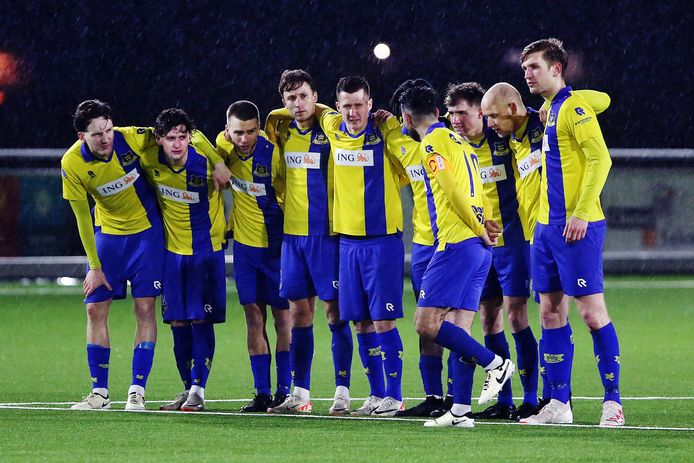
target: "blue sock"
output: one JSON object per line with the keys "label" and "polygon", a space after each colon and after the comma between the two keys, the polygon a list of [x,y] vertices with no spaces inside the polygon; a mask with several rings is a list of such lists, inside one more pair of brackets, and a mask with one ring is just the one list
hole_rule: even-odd
{"label": "blue sock", "polygon": [[453,386],[454,382],[453,377],[453,367],[456,360],[454,352],[449,351],[447,362],[447,396],[454,396],[453,390]]}
{"label": "blue sock", "polygon": [[386,377],[386,396],[391,397],[399,401],[402,401],[402,376],[403,362],[402,358],[403,354],[403,345],[397,327],[386,332],[380,333],[378,335],[383,355],[383,365]]}
{"label": "blue sock", "polygon": [[456,404],[471,405],[473,384],[475,364],[473,364],[461,361],[454,358],[451,363],[453,379],[453,402]]}
{"label": "blue sock", "polygon": [[192,383],[205,389],[207,380],[212,364],[215,348],[215,342],[214,325],[211,323],[197,323],[192,324],[193,342],[193,366],[191,370]]}
{"label": "blue sock", "polygon": [[441,380],[442,368],[442,358],[438,356],[424,355],[420,355],[419,367],[426,396],[435,396],[442,397],[443,393]]}
{"label": "blue sock", "polygon": [[[286,351],[279,351],[275,353],[276,364],[277,382],[276,393],[287,395],[289,394],[292,380],[292,366],[290,358],[290,352]],[[308,375],[309,387],[310,385],[310,363],[309,365]]]}
{"label": "blue sock", "polygon": [[271,358],[270,354],[262,354],[258,355],[251,355],[250,358],[251,367],[254,380],[254,387],[258,396],[263,394],[270,395],[271,393],[270,370],[271,362]]}
{"label": "blue sock", "polygon": [[385,393],[385,389],[383,373],[383,365],[380,346],[377,333],[372,332],[370,333],[357,333],[358,348],[362,364],[370,386],[370,395],[383,398]]}
{"label": "blue sock", "polygon": [[462,358],[469,363],[473,363],[485,366],[491,363],[495,359],[495,354],[483,346],[468,334],[466,331],[452,323],[444,320],[434,340],[436,343],[451,350],[458,358]]}
{"label": "blue sock", "polygon": [[341,386],[350,387],[351,366],[353,353],[353,343],[352,334],[349,323],[328,324],[332,335],[332,340],[331,344],[333,361],[335,374],[335,386]]}
{"label": "blue sock", "polygon": [[[306,327],[292,327],[292,340],[290,350],[293,371],[292,376],[295,387],[299,387],[310,390],[311,377],[311,368],[314,351],[314,344],[313,325]],[[277,363],[279,368],[279,352]]]}
{"label": "blue sock", "polygon": [[515,341],[517,358],[517,365],[521,382],[524,392],[524,397],[523,402],[532,405],[537,405],[538,373],[538,346],[530,326],[512,335]]}
{"label": "blue sock", "polygon": [[572,330],[568,323],[564,327],[553,329],[547,329],[543,328],[542,335],[544,346],[544,357],[546,364],[546,370],[549,382],[551,386],[551,398],[559,400],[564,403],[568,403],[571,393],[571,374],[573,358],[573,347]]}
{"label": "blue sock", "polygon": [[544,341],[541,337],[538,344],[539,374],[542,379],[542,400],[549,400],[551,397],[551,387],[548,380],[547,376],[546,367],[546,363],[544,357]]}
{"label": "blue sock", "polygon": [[[499,333],[484,336],[485,346],[490,350],[504,359],[510,359],[510,348],[504,333],[503,331]],[[506,406],[510,406],[514,404],[513,401],[512,388],[511,381],[507,381],[502,388],[498,395],[498,403]]]}
{"label": "blue sock", "polygon": [[604,401],[611,400],[621,404],[619,388],[620,370],[620,352],[618,338],[613,323],[611,322],[597,331],[590,331],[593,338],[594,351],[600,375],[605,390]]}
{"label": "blue sock", "polygon": [[87,344],[87,357],[92,383],[92,389],[101,388],[108,389],[108,380],[109,370],[110,354],[111,348],[93,344]]}
{"label": "blue sock", "polygon": [[173,348],[177,367],[181,379],[184,384],[185,390],[189,390],[192,385],[192,380],[191,371],[193,360],[193,350],[192,352],[193,341],[192,326],[173,326],[172,324],[171,328],[173,336]]}
{"label": "blue sock", "polygon": [[155,343],[153,342],[141,342],[135,347],[132,362],[132,384],[146,388],[147,379],[152,367],[154,355]]}

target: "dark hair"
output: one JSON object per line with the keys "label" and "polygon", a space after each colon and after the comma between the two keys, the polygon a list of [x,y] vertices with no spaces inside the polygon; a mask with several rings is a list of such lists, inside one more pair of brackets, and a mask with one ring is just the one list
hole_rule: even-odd
{"label": "dark hair", "polygon": [[227,121],[233,116],[240,120],[245,121],[256,119],[260,122],[260,116],[258,107],[253,103],[249,101],[245,100],[240,100],[231,104],[228,108],[226,113]]}
{"label": "dark hair", "polygon": [[177,108],[170,108],[164,110],[157,116],[154,127],[156,136],[163,137],[173,129],[181,125],[185,127],[187,132],[191,133],[195,128],[193,121],[187,113],[181,109]]}
{"label": "dark hair", "polygon": [[402,111],[405,111],[416,117],[421,116],[436,116],[438,95],[436,91],[429,86],[415,86],[407,89],[403,92],[400,98],[400,104]]}
{"label": "dark hair", "polygon": [[[400,84],[393,94],[390,100],[390,104],[392,112],[396,117],[400,117],[402,114],[400,99],[403,93],[408,89],[413,88],[418,86],[425,87],[434,88],[429,82],[421,78],[413,79],[415,80],[410,79],[405,81]],[[438,100],[438,94],[437,97]]]}
{"label": "dark hair", "polygon": [[281,97],[285,91],[292,91],[297,89],[303,85],[303,83],[307,83],[313,92],[316,92],[316,86],[310,74],[303,70],[285,70],[281,75],[278,88]]}
{"label": "dark hair", "polygon": [[112,116],[112,111],[110,106],[105,102],[95,99],[82,101],[76,108],[73,118],[73,127],[79,132],[85,132],[92,120],[101,117],[110,120]]}
{"label": "dark hair", "polygon": [[558,62],[561,66],[561,74],[564,78],[568,65],[568,55],[561,41],[555,38],[550,38],[546,39],[542,39],[531,43],[524,48],[521,54],[521,64],[526,60],[528,55],[537,52],[542,52],[542,58],[551,66]]}
{"label": "dark hair", "polygon": [[475,105],[479,106],[486,91],[478,82],[466,82],[465,83],[451,84],[447,87],[444,102],[445,106],[449,107],[456,106],[462,99],[471,105]]}
{"label": "dark hair", "polygon": [[342,92],[349,93],[351,94],[363,89],[366,96],[370,98],[370,87],[368,81],[364,77],[358,76],[346,76],[339,79],[336,88],[336,97],[339,98],[339,93]]}

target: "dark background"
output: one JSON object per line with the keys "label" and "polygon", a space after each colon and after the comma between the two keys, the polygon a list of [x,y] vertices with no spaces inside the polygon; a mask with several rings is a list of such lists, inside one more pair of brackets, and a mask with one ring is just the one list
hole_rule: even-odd
{"label": "dark background", "polygon": [[[369,79],[376,108],[386,105],[393,89],[404,79],[424,76],[442,91],[448,83],[477,80],[487,87],[501,80],[517,86],[529,105],[540,106],[541,98],[529,96],[518,61],[519,52],[528,42],[551,36],[562,39],[576,67],[567,81],[576,88],[602,89],[612,96],[612,107],[599,118],[609,147],[694,147],[692,140],[692,16],[693,2],[600,1],[510,2],[451,1],[447,2],[313,2],[260,0],[255,2],[94,2],[0,2],[0,50],[14,55],[19,61],[16,84],[0,83],[5,102],[0,105],[0,147],[67,147],[75,138],[70,115],[83,99],[100,98],[112,104],[116,125],[151,125],[159,110],[176,105],[188,111],[211,139],[223,128],[225,107],[239,98],[257,102],[263,116],[281,103],[276,88],[280,73],[287,68],[305,68],[318,80],[320,101],[334,105],[334,84],[342,75],[361,74]],[[373,45],[382,41],[390,45],[393,56],[382,62],[373,57]]]}

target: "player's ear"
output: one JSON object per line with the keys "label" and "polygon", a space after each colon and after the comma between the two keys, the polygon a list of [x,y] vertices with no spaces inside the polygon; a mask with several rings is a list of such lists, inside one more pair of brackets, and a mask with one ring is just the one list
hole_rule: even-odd
{"label": "player's ear", "polygon": [[314,103],[317,102],[318,98],[318,93],[315,91],[314,90],[312,98]]}
{"label": "player's ear", "polygon": [[373,100],[370,98],[368,101],[368,109],[371,110],[373,105]]}
{"label": "player's ear", "polygon": [[436,106],[435,111],[436,118],[438,118],[440,114],[438,107],[437,108]]}
{"label": "player's ear", "polygon": [[156,143],[160,146],[162,146],[162,137],[161,137],[157,135],[155,137]]}
{"label": "player's ear", "polygon": [[512,102],[508,104],[509,110],[509,111],[512,116],[515,116],[517,113],[517,107],[516,103]]}
{"label": "player's ear", "polygon": [[84,141],[85,139],[85,137],[84,132],[78,132],[77,135],[79,140]]}

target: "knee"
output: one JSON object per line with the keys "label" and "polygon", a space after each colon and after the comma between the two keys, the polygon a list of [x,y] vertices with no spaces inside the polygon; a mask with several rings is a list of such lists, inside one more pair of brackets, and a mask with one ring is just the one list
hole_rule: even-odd
{"label": "knee", "polygon": [[416,316],[415,319],[415,330],[418,335],[424,339],[432,341],[436,337],[441,323],[428,317]]}
{"label": "knee", "polygon": [[88,303],[86,306],[86,311],[88,319],[93,323],[103,323],[107,321],[108,315],[108,308],[102,303]]}

